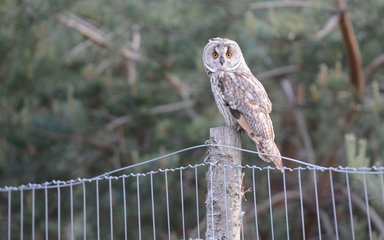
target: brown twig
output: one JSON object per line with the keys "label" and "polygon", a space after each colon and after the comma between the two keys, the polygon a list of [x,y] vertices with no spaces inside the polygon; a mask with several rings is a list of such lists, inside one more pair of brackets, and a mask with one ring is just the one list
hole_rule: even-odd
{"label": "brown twig", "polygon": [[344,0],[335,0],[335,4],[340,16],[339,23],[343,38],[346,48],[348,56],[348,62],[350,74],[350,80],[352,84],[356,89],[361,98],[364,90],[364,79],[361,58],[359,46],[356,38],[352,24],[346,9],[346,5]]}

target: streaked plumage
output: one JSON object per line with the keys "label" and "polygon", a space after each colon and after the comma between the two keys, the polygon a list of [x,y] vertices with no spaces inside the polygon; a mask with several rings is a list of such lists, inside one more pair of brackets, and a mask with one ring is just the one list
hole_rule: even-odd
{"label": "streaked plumage", "polygon": [[223,38],[214,38],[209,40],[208,44],[204,47],[203,57],[204,65],[210,79],[212,91],[218,108],[224,119],[227,126],[237,128],[241,127],[255,143],[258,150],[261,154],[259,154],[260,158],[268,162],[273,162],[280,170],[282,167],[281,155],[274,141],[274,132],[272,122],[269,115],[272,109],[272,104],[263,86],[251,72],[245,62],[240,48],[237,43],[231,40]]}

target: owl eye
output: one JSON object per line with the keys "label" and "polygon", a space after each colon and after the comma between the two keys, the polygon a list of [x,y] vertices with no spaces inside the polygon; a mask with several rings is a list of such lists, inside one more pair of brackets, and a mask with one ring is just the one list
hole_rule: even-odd
{"label": "owl eye", "polygon": [[214,52],[212,55],[213,58],[216,59],[217,59],[219,55],[217,54],[219,53]]}
{"label": "owl eye", "polygon": [[230,53],[226,53],[226,57],[229,58],[231,58],[232,54]]}

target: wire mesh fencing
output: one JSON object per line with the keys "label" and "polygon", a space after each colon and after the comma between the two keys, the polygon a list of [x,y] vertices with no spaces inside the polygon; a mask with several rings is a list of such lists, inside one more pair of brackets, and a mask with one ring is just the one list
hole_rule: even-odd
{"label": "wire mesh fencing", "polygon": [[252,165],[234,166],[223,166],[210,163],[203,163],[194,165],[115,175],[107,174],[88,179],[79,179],[67,181],[54,181],[41,184],[31,184],[15,187],[0,187],[0,231],[4,239],[205,239],[206,224],[210,219],[206,215],[206,203],[207,186],[205,177],[207,171],[214,167],[235,168],[242,172],[243,199],[241,209],[243,213],[241,239],[378,239],[384,237],[384,168],[353,168],[345,167],[329,168],[313,166],[286,168],[283,173],[271,167],[260,167]]}

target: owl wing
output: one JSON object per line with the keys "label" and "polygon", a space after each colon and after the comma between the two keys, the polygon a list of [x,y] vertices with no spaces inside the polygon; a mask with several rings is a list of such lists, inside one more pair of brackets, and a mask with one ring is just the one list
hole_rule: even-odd
{"label": "owl wing", "polygon": [[224,100],[232,115],[247,134],[255,143],[258,150],[261,154],[259,154],[260,158],[267,162],[272,162],[276,165],[278,169],[282,169],[281,155],[274,141],[274,132],[272,122],[269,115],[272,109],[272,105],[264,88],[260,82],[248,71],[237,71],[239,72],[228,73],[227,79],[224,79],[222,88],[223,92]]}
{"label": "owl wing", "polygon": [[244,71],[239,71],[228,74],[234,84],[233,87],[237,88],[239,94],[242,94],[248,105],[255,110],[260,111],[267,113],[270,113],[272,109],[272,104],[268,97],[268,96],[263,86],[249,70],[242,70]]}

